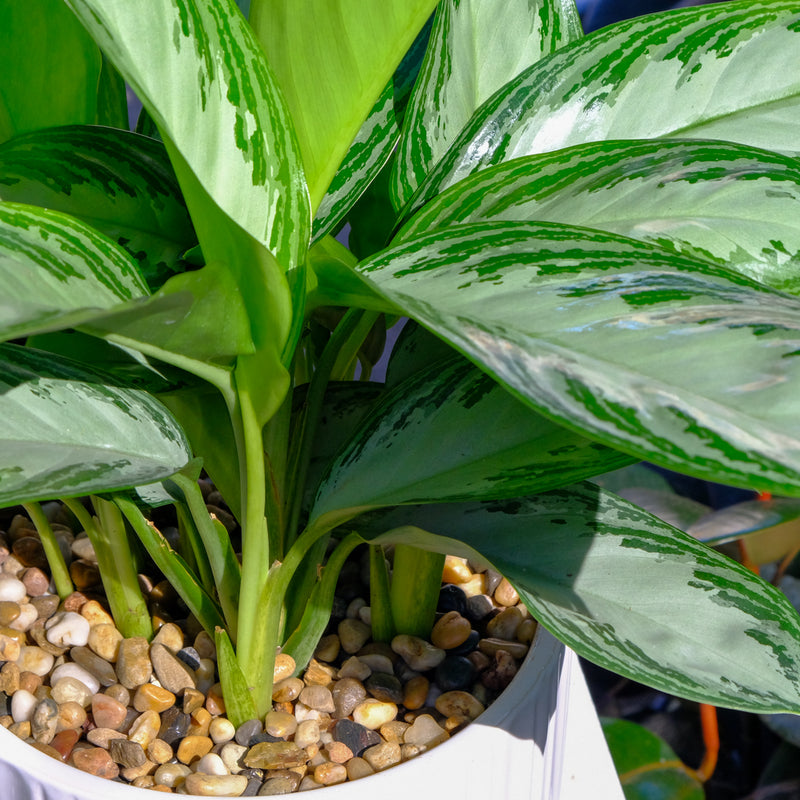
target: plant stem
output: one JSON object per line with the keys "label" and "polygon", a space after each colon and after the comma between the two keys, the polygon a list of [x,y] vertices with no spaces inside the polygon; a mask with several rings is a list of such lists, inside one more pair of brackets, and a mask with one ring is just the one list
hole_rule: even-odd
{"label": "plant stem", "polygon": [[242,566],[237,633],[237,657],[243,673],[251,689],[256,709],[259,714],[271,704],[271,687],[276,647],[275,632],[265,622],[265,608],[262,600],[267,583],[270,554],[268,523],[265,516],[266,498],[266,479],[262,440],[262,432],[249,391],[250,386],[237,386],[239,419],[241,423],[240,457],[243,457],[242,478],[243,495],[242,500]]}
{"label": "plant stem", "polygon": [[62,599],[71,594],[74,588],[64,557],[48,520],[39,503],[31,502],[22,504],[38,532],[58,595]]}
{"label": "plant stem", "polygon": [[371,624],[374,641],[390,642],[395,634],[395,627],[391,605],[389,575],[383,547],[370,544],[369,549],[370,575],[370,596]]}
{"label": "plant stem", "polygon": [[429,635],[434,622],[440,589],[445,556],[407,545],[397,544],[395,548],[391,586],[391,605],[397,632],[425,638]]}
{"label": "plant stem", "polygon": [[349,364],[377,318],[379,312],[366,312],[359,309],[350,309],[337,326],[325,347],[311,379],[303,408],[300,413],[299,440],[287,489],[289,507],[287,513],[287,528],[290,547],[296,536],[298,530],[304,490],[315,437],[324,402],[325,392],[334,370],[341,367],[342,363]]}
{"label": "plant stem", "polygon": [[76,517],[86,532],[93,546],[106,595],[115,623],[125,638],[142,637],[149,639],[152,635],[152,622],[139,585],[134,556],[120,510],[116,505],[99,497],[90,498],[98,517],[92,517],[77,499],[71,498],[63,501]]}

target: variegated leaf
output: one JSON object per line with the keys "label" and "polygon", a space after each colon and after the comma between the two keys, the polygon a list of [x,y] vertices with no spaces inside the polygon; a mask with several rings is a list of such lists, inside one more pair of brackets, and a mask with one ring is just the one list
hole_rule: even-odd
{"label": "variegated leaf", "polygon": [[589,440],[534,413],[466,359],[458,358],[437,363],[397,385],[365,420],[330,467],[314,501],[312,517],[348,508],[513,497],[560,486],[631,463],[630,457]]}
{"label": "variegated leaf", "polygon": [[797,128],[800,118],[800,4],[795,0],[744,0],[633,19],[604,29],[557,51],[519,75],[479,109],[428,178],[415,201],[415,206],[475,171],[511,159],[603,139],[638,139],[676,136],[689,138],[729,140],[780,151],[798,151]]}
{"label": "variegated leaf", "polygon": [[393,175],[393,200],[399,209],[405,204],[431,169],[440,159],[479,106],[509,81],[543,57],[583,35],[574,0],[443,0],[438,7],[429,50],[413,94]]}
{"label": "variegated leaf", "polygon": [[249,18],[285,95],[297,133],[310,192],[312,209],[316,211],[349,147],[398,65],[437,4],[437,0],[384,0],[379,4],[354,3],[350,0],[311,0],[299,8],[295,0],[251,0]]}
{"label": "variegated leaf", "polygon": [[93,226],[125,248],[139,263],[141,271],[151,288],[158,288],[178,267],[179,256],[196,243],[196,238],[174,174],[162,144],[147,137],[125,131],[96,126],[64,126],[19,136],[0,146],[0,200],[33,204],[70,214]]}
{"label": "variegated leaf", "polygon": [[103,310],[148,294],[148,290],[130,255],[94,229],[67,215],[21,204],[0,203],[0,283],[4,290],[0,298],[0,339],[11,339],[49,330],[75,326]]}
{"label": "variegated leaf", "polygon": [[[118,0],[66,0],[142,101],[163,134],[173,143],[215,204],[251,237],[268,248],[286,269],[300,261],[307,245],[311,220],[306,188],[292,122],[281,93],[256,38],[233,0],[159,0],[149,3],[145,14],[138,5]],[[183,186],[188,202],[192,206],[189,187]]]}
{"label": "variegated leaf", "polygon": [[485,220],[538,220],[583,225],[626,235],[715,260],[780,290],[800,293],[800,164],[796,159],[748,146],[716,141],[661,140],[596,142],[538,156],[525,157],[482,170],[442,193],[420,210],[395,239],[400,242],[437,228]]}
{"label": "variegated leaf", "polygon": [[795,383],[800,377],[800,302],[709,262],[686,258],[655,246],[603,232],[549,223],[485,223],[455,227],[412,240],[367,260],[357,268],[367,287],[360,297],[348,286],[347,301],[406,313],[449,342],[536,409],[607,444],[663,466],[724,483],[794,495],[800,494],[800,440]]}
{"label": "variegated leaf", "polygon": [[359,531],[376,543],[402,543],[488,562],[512,582],[535,619],[581,655],[617,673],[680,697],[746,711],[800,711],[800,619],[783,594],[744,568],[629,503],[588,483],[521,499],[486,503],[406,507],[359,521]]}
{"label": "variegated leaf", "polygon": [[148,393],[115,385],[114,381],[83,366],[31,349],[3,343],[0,349],[0,505],[7,506],[26,501],[47,499],[120,489],[161,480],[175,473],[191,459],[190,449],[181,430],[165,408]]}
{"label": "variegated leaf", "polygon": [[37,0],[33,2],[5,2],[0,5],[0,143],[20,133],[57,125],[96,122],[98,110],[98,84],[101,74],[101,55],[99,49],[61,0]]}
{"label": "variegated leaf", "polygon": [[316,212],[313,228],[313,242],[317,241],[332,231],[358,199],[384,166],[393,152],[400,135],[400,128],[410,92],[418,73],[430,33],[430,26],[426,25],[417,37],[392,78],[384,89],[366,120],[359,130]]}

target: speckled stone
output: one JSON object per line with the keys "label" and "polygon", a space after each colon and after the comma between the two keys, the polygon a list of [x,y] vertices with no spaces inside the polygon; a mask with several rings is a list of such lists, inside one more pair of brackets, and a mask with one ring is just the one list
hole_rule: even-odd
{"label": "speckled stone", "polygon": [[442,694],[435,700],[435,706],[437,711],[446,717],[461,715],[474,719],[485,710],[484,706],[474,696],[467,692],[461,691],[450,691]]}
{"label": "speckled stone", "polygon": [[304,688],[299,697],[299,701],[308,707],[317,711],[327,713],[335,712],[335,706],[331,690],[327,686],[313,685]]}
{"label": "speckled stone", "polygon": [[91,626],[87,644],[96,654],[110,663],[114,663],[118,661],[119,652],[123,637],[113,624],[98,624]]}
{"label": "speckled stone", "polygon": [[404,734],[404,743],[415,745],[422,747],[432,747],[444,741],[449,738],[449,734],[437,723],[433,717],[427,714],[420,714],[414,721]]}
{"label": "speckled stone", "polygon": [[117,678],[115,670],[112,664],[98,655],[91,648],[84,646],[76,646],[71,648],[70,653],[70,658],[76,663],[97,679],[101,686],[106,687],[113,685],[117,683]]}
{"label": "speckled stone", "polygon": [[196,688],[196,678],[192,671],[165,646],[161,644],[155,643],[150,648],[150,661],[157,677],[163,688],[177,695],[187,688]]}
{"label": "speckled stone", "polygon": [[437,666],[447,657],[445,651],[432,645],[422,638],[404,634],[393,637],[391,645],[393,650],[415,671],[424,672]]}
{"label": "speckled stone", "polygon": [[114,762],[125,768],[136,767],[140,767],[148,760],[145,752],[140,743],[120,738],[118,739],[112,739],[109,743],[109,753]]}
{"label": "speckled stone", "polygon": [[81,770],[100,777],[111,779],[118,777],[119,773],[119,767],[112,759],[107,751],[101,748],[95,747],[78,750],[74,750],[71,757],[74,765]]}
{"label": "speckled stone", "polygon": [[399,744],[390,742],[383,742],[367,749],[363,753],[364,760],[377,772],[381,771],[397,764],[401,762],[401,749]]}
{"label": "speckled stone", "polygon": [[126,706],[112,697],[105,694],[97,693],[91,698],[91,708],[92,716],[96,726],[117,730],[121,727],[126,718],[127,710]]}
{"label": "speckled stone", "polygon": [[240,775],[208,775],[201,773],[193,773],[186,776],[185,785],[187,794],[216,797],[236,797],[241,796],[247,786],[247,778]]}
{"label": "speckled stone", "polygon": [[118,655],[116,663],[116,672],[119,683],[129,689],[134,689],[143,684],[148,682],[153,672],[153,666],[150,660],[150,650],[147,640],[142,637],[131,637],[120,641]]}
{"label": "speckled stone", "polygon": [[0,633],[0,661],[7,661],[16,662],[20,655],[21,646],[18,640]]}
{"label": "speckled stone", "polygon": [[33,710],[33,713],[30,720],[31,724],[31,734],[36,742],[43,744],[49,744],[56,735],[59,715],[59,706],[53,699],[46,698],[39,701]]}
{"label": "speckled stone", "polygon": [[280,742],[261,742],[250,748],[243,758],[244,764],[248,767],[263,769],[282,769],[301,766],[305,764],[307,756],[304,749],[291,742],[278,741]]}

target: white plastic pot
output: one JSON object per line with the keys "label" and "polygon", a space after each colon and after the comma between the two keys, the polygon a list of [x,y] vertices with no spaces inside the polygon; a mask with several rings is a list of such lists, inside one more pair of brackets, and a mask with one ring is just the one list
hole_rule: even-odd
{"label": "white plastic pot", "polygon": [[[455,737],[416,759],[366,779],[321,790],[323,800],[397,800],[415,796],[428,799],[439,795],[467,800],[584,800],[588,797],[601,797],[605,800],[623,800],[623,794],[576,656],[540,627],[528,658],[508,689],[481,717]],[[86,774],[46,756],[0,727],[0,797],[10,800],[154,800],[153,792],[120,784]]]}

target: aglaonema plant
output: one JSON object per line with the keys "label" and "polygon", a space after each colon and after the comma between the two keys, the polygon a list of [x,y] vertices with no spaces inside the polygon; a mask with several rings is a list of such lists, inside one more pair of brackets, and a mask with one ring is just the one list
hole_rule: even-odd
{"label": "aglaonema plant", "polygon": [[[423,596],[437,593],[442,554],[464,555],[492,565],[508,577],[538,620],[579,653],[626,676],[695,700],[754,711],[800,711],[800,620],[780,593],[743,568],[587,479],[642,459],[699,477],[788,496],[800,496],[799,372],[800,171],[796,157],[800,111],[800,2],[736,2],[644,17],[584,37],[572,0],[387,0],[355,9],[338,0],[297,4],[283,0],[153,0],[147,6],[106,0],[43,0],[0,8],[3,68],[0,86],[0,332],[1,505],[26,504],[50,549],[60,592],[70,590],[38,502],[63,497],[95,543],[109,598],[123,632],[148,630],[146,611],[125,593],[136,588],[131,530],[216,641],[227,708],[236,721],[266,713],[277,647],[306,663],[327,623],[339,568],[360,543],[373,547],[373,617],[383,636],[428,624],[402,605],[415,576]],[[220,521],[208,515],[196,480],[204,467],[242,526],[240,558]],[[411,318],[390,359],[385,384],[353,379],[356,360],[368,374],[385,323]],[[182,540],[175,550],[148,519],[148,506],[174,504]],[[126,130],[125,81],[145,104],[136,133]],[[396,548],[391,582],[380,548]],[[352,250],[332,237],[348,222]]]}

